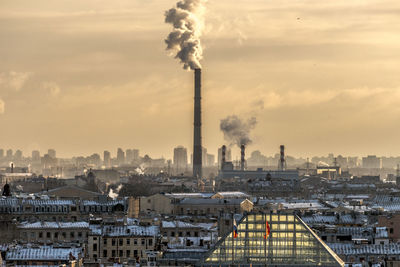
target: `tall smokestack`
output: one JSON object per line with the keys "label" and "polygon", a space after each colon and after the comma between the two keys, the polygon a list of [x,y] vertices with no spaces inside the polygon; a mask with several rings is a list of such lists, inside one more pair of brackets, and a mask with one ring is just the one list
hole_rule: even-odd
{"label": "tall smokestack", "polygon": [[241,158],[240,167],[242,171],[245,169],[245,146],[243,143],[241,146]]}
{"label": "tall smokestack", "polygon": [[202,155],[201,132],[201,69],[196,68],[194,72],[195,83],[194,106],[194,129],[193,152],[193,177],[198,178],[202,178]]}
{"label": "tall smokestack", "polygon": [[280,157],[279,166],[279,170],[285,170],[286,168],[285,153],[285,149],[284,145],[281,145],[280,148]]}
{"label": "tall smokestack", "polygon": [[227,146],[223,145],[221,151],[221,159],[222,157],[221,162],[221,168],[223,171],[224,167],[226,160],[226,147]]}

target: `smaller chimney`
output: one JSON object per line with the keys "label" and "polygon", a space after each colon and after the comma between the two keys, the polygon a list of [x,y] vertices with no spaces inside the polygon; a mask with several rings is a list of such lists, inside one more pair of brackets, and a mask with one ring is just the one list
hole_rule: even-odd
{"label": "smaller chimney", "polygon": [[221,168],[223,171],[224,167],[226,160],[226,147],[224,144],[221,149],[221,159],[222,157],[221,162]]}
{"label": "smaller chimney", "polygon": [[245,169],[245,146],[243,143],[241,146],[241,158],[240,167],[242,171]]}
{"label": "smaller chimney", "polygon": [[11,173],[14,173],[14,163],[11,163]]}

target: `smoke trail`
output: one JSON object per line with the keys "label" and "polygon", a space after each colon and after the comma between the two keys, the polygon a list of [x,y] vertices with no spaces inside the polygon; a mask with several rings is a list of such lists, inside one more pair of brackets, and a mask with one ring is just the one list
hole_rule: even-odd
{"label": "smoke trail", "polygon": [[165,12],[165,22],[173,25],[173,30],[170,32],[165,41],[167,45],[167,49],[176,53],[175,58],[178,58],[183,65],[183,69],[192,69],[201,68],[200,60],[202,59],[202,49],[200,39],[204,23],[204,5],[207,0],[184,0],[178,2],[175,8],[172,8]]}
{"label": "smoke trail", "polygon": [[117,198],[119,194],[119,192],[122,188],[122,184],[120,184],[116,189],[115,193],[114,191],[111,187],[108,195],[108,196],[113,199]]}
{"label": "smoke trail", "polygon": [[242,121],[239,117],[235,115],[231,115],[220,121],[220,128],[224,135],[224,139],[232,144],[236,144],[237,146],[246,145],[250,144],[252,141],[250,137],[250,131],[256,127],[257,121],[255,117],[251,117],[246,121]]}

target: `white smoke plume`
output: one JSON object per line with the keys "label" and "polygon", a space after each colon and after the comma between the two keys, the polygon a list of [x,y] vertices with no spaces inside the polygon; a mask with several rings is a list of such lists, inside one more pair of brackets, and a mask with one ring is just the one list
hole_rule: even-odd
{"label": "white smoke plume", "polygon": [[120,184],[116,189],[114,193],[114,191],[111,187],[108,195],[108,196],[113,199],[117,198],[119,194],[119,192],[122,188],[122,184]]}
{"label": "white smoke plume", "polygon": [[241,120],[237,115],[231,115],[220,121],[220,129],[224,135],[224,139],[230,143],[230,145],[236,144],[239,148],[242,145],[249,145],[252,141],[250,137],[250,131],[256,127],[257,121],[255,117],[252,117],[247,120]]}
{"label": "white smoke plume", "polygon": [[200,39],[204,26],[204,13],[206,0],[182,0],[177,3],[176,7],[172,8],[165,12],[165,22],[173,25],[173,30],[170,32],[165,41],[167,45],[167,49],[175,53],[176,53],[175,58],[178,58],[183,65],[183,69],[192,69],[201,68],[200,60],[202,59],[202,49]]}

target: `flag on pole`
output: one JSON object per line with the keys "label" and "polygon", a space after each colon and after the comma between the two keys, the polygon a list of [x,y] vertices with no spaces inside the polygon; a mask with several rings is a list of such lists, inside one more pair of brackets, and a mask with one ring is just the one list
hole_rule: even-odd
{"label": "flag on pole", "polygon": [[238,230],[236,221],[234,218],[233,223],[233,237],[236,238],[238,237]]}
{"label": "flag on pole", "polygon": [[270,227],[268,222],[266,219],[266,227],[265,232],[264,239],[267,239],[270,233]]}

